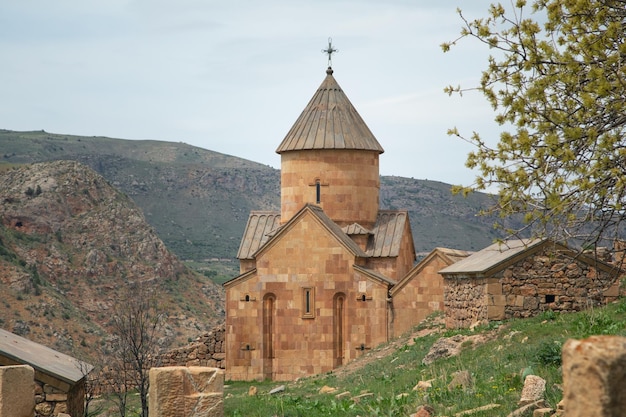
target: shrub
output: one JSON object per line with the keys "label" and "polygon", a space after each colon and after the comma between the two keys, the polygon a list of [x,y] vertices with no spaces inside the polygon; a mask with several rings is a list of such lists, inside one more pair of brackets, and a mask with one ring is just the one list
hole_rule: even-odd
{"label": "shrub", "polygon": [[558,341],[543,341],[538,347],[534,355],[536,362],[542,365],[547,366],[553,366],[557,367],[561,365],[561,358],[562,342]]}

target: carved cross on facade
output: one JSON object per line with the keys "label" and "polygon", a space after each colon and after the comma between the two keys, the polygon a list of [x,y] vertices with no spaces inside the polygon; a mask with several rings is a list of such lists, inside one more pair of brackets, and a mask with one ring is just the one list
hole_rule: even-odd
{"label": "carved cross on facade", "polygon": [[332,67],[332,54],[336,52],[339,52],[338,49],[333,48],[332,45],[332,38],[329,37],[328,40],[328,48],[321,51],[324,53],[328,54],[328,66],[329,68]]}
{"label": "carved cross on facade", "polygon": [[311,187],[315,187],[316,196],[315,200],[317,204],[321,203],[321,191],[322,191],[321,187],[326,187],[330,184],[326,183],[321,183],[320,179],[316,178],[314,183],[310,183],[309,186]]}

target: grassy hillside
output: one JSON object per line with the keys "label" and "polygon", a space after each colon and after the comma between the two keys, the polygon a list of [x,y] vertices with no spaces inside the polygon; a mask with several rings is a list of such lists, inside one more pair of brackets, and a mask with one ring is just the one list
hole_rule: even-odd
{"label": "grassy hillside", "polygon": [[[497,322],[474,330],[445,330],[427,321],[411,334],[373,350],[355,362],[326,375],[302,379],[285,385],[285,392],[268,396],[269,391],[282,384],[274,382],[227,382],[225,406],[227,416],[253,416],[308,417],[337,415],[344,416],[407,416],[415,412],[420,405],[429,405],[434,408],[436,416],[453,416],[458,413],[493,404],[493,409],[470,413],[476,417],[505,416],[517,409],[523,384],[523,377],[530,372],[547,380],[545,400],[552,409],[562,399],[561,348],[566,339],[587,337],[593,334],[610,334],[626,336],[626,299],[604,308],[579,313],[561,314],[548,311],[535,318]],[[427,366],[422,361],[436,341],[443,337],[450,337],[459,335],[463,338],[461,355],[436,360]],[[454,372],[469,370],[473,383],[465,388],[449,388]],[[421,381],[430,381],[431,388],[413,389]],[[252,384],[258,389],[258,396],[248,396],[248,390]],[[325,386],[337,389],[331,393],[320,393],[320,389]]]}

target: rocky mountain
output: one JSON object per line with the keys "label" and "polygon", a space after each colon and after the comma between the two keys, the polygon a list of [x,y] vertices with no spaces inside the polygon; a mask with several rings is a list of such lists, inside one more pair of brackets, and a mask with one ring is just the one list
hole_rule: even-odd
{"label": "rocky mountain", "polygon": [[108,337],[112,309],[117,299],[135,282],[157,294],[160,307],[166,316],[166,324],[161,336],[163,346],[180,344],[213,327],[223,319],[223,290],[208,279],[190,270],[169,251],[152,226],[147,223],[142,212],[128,196],[110,185],[107,180],[86,166],[75,161],[57,161],[16,166],[2,165],[0,172],[0,291],[3,295],[0,305],[0,327],[62,351],[84,357],[95,354]]}
{"label": "rocky mountain", "polygon": [[[280,172],[272,167],[180,143],[152,141],[123,140],[100,137],[84,137],[49,133],[44,131],[24,132],[0,130],[0,160],[5,165],[66,159],[79,161],[89,166],[134,200],[165,245],[182,259],[200,261],[211,259],[231,260],[230,274],[236,274],[237,268],[234,259],[250,210],[278,210],[280,202]],[[405,209],[409,211],[417,252],[427,252],[438,246],[469,250],[478,250],[490,244],[498,235],[492,226],[494,220],[476,215],[490,203],[490,195],[476,193],[467,198],[451,195],[450,185],[439,182],[383,175],[381,179],[381,209]]]}

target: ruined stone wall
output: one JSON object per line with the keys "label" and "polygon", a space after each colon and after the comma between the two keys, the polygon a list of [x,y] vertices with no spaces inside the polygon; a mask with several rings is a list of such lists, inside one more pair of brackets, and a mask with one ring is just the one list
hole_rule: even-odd
{"label": "ruined stone wall", "polygon": [[225,369],[225,346],[224,339],[226,326],[222,325],[209,332],[202,335],[194,342],[186,346],[171,350],[161,355],[159,359],[160,366],[166,367],[169,366],[198,366]]}
{"label": "ruined stone wall", "polygon": [[469,278],[444,278],[444,309],[446,317],[446,327],[451,328],[463,328],[468,327],[477,322],[488,320],[486,297],[487,291],[485,279],[475,279]]}

